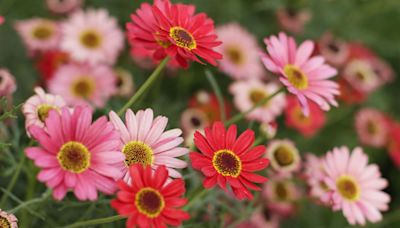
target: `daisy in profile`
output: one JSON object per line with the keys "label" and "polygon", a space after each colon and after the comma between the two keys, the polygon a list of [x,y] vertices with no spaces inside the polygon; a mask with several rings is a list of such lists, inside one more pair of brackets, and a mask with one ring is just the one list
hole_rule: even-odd
{"label": "daisy in profile", "polygon": [[387,187],[388,183],[386,179],[382,178],[378,166],[374,164],[368,164],[368,157],[361,148],[355,148],[351,153],[347,147],[335,148],[331,151],[327,153],[323,162],[323,167],[326,173],[325,182],[329,190],[326,195],[331,201],[333,210],[337,211],[341,210],[349,223],[352,225],[358,224],[365,225],[367,221],[375,223],[382,220],[382,216],[381,211],[387,211],[390,200],[390,196],[382,190]]}
{"label": "daisy in profile", "polygon": [[51,20],[39,18],[32,18],[32,19],[20,21],[16,22],[15,28],[19,34],[22,38],[24,43],[27,47],[30,52],[40,51],[44,51],[57,49],[60,43],[61,34],[59,26],[57,23]]}
{"label": "daisy in profile", "polygon": [[326,59],[326,61],[334,66],[340,67],[343,66],[348,59],[350,54],[349,45],[344,41],[333,36],[333,34],[329,32],[327,32],[322,36],[318,42],[318,50],[321,55]]}
{"label": "daisy in profile", "polygon": [[216,50],[222,54],[224,58],[219,61],[219,69],[234,79],[259,79],[263,77],[265,72],[259,57],[259,53],[260,49],[257,43],[256,38],[237,23],[232,23],[224,25],[217,28],[217,34],[222,43]]}
{"label": "daisy in profile", "polygon": [[176,179],[168,182],[168,169],[164,166],[160,166],[153,172],[149,166],[145,167],[140,164],[130,166],[128,174],[132,181],[128,182],[120,180],[118,183],[119,190],[117,194],[117,198],[111,201],[111,206],[121,215],[127,217],[126,227],[131,228],[138,227],[142,228],[155,227],[167,227],[167,225],[177,227],[181,226],[182,221],[189,219],[189,214],[179,208],[183,206],[187,203],[187,199],[182,198],[185,192],[185,184],[182,178]]}
{"label": "daisy in profile", "polygon": [[81,62],[86,62],[90,64],[97,64],[102,63],[113,64],[116,60],[124,45],[124,39],[122,30],[118,27],[117,20],[109,15],[107,11],[103,9],[96,10],[92,9],[85,11],[79,11],[72,14],[66,22],[64,22],[62,26],[63,38],[61,42],[61,49],[69,54],[72,59]]}
{"label": "daisy in profile", "polygon": [[184,68],[188,67],[188,62],[192,61],[203,62],[199,57],[205,61],[213,65],[217,64],[216,60],[221,59],[222,55],[213,50],[222,43],[217,40],[215,32],[213,19],[208,18],[205,13],[194,14],[196,8],[192,5],[178,4],[171,4],[169,0],[155,2],[153,6],[145,3],[141,5],[141,8],[136,11],[136,14],[131,14],[132,22],[127,24],[128,38],[133,42],[141,43],[146,48],[154,51],[153,58],[160,60],[168,56],[176,60]]}
{"label": "daisy in profile", "polygon": [[16,217],[12,214],[6,212],[0,209],[0,227],[5,228],[18,228],[17,221],[18,221]]}
{"label": "daisy in profile", "polygon": [[232,125],[226,130],[222,122],[215,122],[212,126],[204,129],[204,135],[199,132],[194,133],[194,141],[196,146],[201,152],[190,152],[190,158],[193,168],[202,172],[205,177],[203,184],[205,188],[210,188],[218,184],[224,191],[228,191],[227,185],[230,185],[236,198],[240,200],[247,199],[253,199],[253,196],[249,190],[250,189],[258,191],[262,189],[253,183],[264,183],[268,179],[253,172],[262,170],[267,167],[269,163],[268,159],[262,157],[265,152],[265,147],[262,145],[252,147],[254,140],[254,132],[251,130],[246,130],[237,139],[237,129],[236,125]]}
{"label": "daisy in profile", "polygon": [[181,125],[184,132],[186,134],[189,132],[195,133],[192,131],[202,129],[209,125],[209,121],[207,115],[202,111],[198,109],[194,108],[189,108],[184,111],[181,116]]}
{"label": "daisy in profile", "polygon": [[304,172],[308,186],[309,186],[310,190],[309,192],[311,196],[312,197],[326,204],[330,203],[329,202],[329,199],[325,198],[324,197],[328,191],[329,190],[327,186],[324,181],[326,174],[323,167],[323,159],[325,158],[320,158],[312,154],[306,154],[305,159],[304,168],[305,168]]}
{"label": "daisy in profile", "polygon": [[362,144],[370,146],[380,148],[378,147],[383,147],[387,144],[388,140],[388,136],[390,128],[388,119],[385,114],[375,109],[371,108],[365,108],[356,113],[355,120],[355,126],[357,134],[359,139]]}
{"label": "daisy in profile", "polygon": [[[266,84],[258,80],[250,80],[248,81],[237,81],[232,84],[229,89],[234,96],[234,103],[237,109],[242,112],[245,112],[250,109],[262,100],[277,92],[280,88],[277,84],[271,83]],[[249,120],[254,120],[258,121],[262,123],[268,123],[273,121],[282,113],[286,103],[284,92],[276,95],[271,99],[267,102],[261,106],[257,108],[245,117]]]}
{"label": "daisy in profile", "polygon": [[299,34],[303,33],[305,25],[309,22],[311,18],[311,14],[309,11],[305,10],[296,10],[292,8],[284,8],[277,10],[276,15],[279,24],[282,29],[295,34]]}
{"label": "daisy in profile", "polygon": [[298,48],[293,37],[288,37],[285,33],[280,33],[278,37],[274,36],[265,39],[264,41],[267,46],[267,50],[268,54],[262,54],[262,59],[267,69],[272,72],[280,75],[280,80],[287,88],[289,92],[293,94],[298,98],[305,116],[309,116],[309,102],[313,102],[319,105],[322,109],[326,111],[330,109],[330,105],[338,106],[334,96],[339,94],[339,87],[337,83],[329,79],[337,74],[337,70],[324,63],[325,59],[321,56],[310,57],[314,50],[314,43],[311,41],[305,41]]}
{"label": "daisy in profile", "polygon": [[314,103],[309,103],[310,111],[309,116],[305,116],[302,111],[301,106],[298,100],[295,96],[287,96],[287,104],[285,110],[285,123],[287,127],[293,128],[299,131],[303,135],[307,137],[311,137],[315,135],[324,125],[326,121],[325,114],[320,108],[319,106]]}
{"label": "daisy in profile", "polygon": [[1,68],[0,69],[0,96],[8,96],[12,94],[16,91],[17,87],[16,81],[14,77],[7,69]]}
{"label": "daisy in profile", "polygon": [[115,94],[117,90],[116,85],[116,77],[112,69],[106,65],[90,65],[68,64],[60,67],[55,74],[53,78],[49,81],[48,85],[49,91],[53,94],[61,95],[69,105],[85,105],[89,103],[96,107],[103,107],[110,97]]}
{"label": "daisy in profile", "polygon": [[299,170],[301,162],[301,160],[298,149],[295,146],[293,142],[287,139],[280,140],[277,139],[270,141],[267,147],[266,157],[270,160],[272,168],[278,173],[287,174],[294,172]]}
{"label": "daisy in profile", "polygon": [[34,125],[45,129],[45,122],[49,115],[49,110],[54,110],[60,112],[62,108],[66,106],[64,99],[60,96],[46,93],[42,88],[36,87],[34,90],[36,94],[32,96],[26,101],[22,107],[22,111],[25,117],[25,127],[27,131],[30,126]]}
{"label": "daisy in profile", "polygon": [[100,191],[106,194],[112,194],[116,189],[115,180],[121,178],[122,174],[118,167],[124,161],[124,155],[118,150],[120,145],[119,134],[104,116],[92,123],[92,110],[88,107],[76,106],[72,113],[65,107],[59,112],[52,110],[49,114],[45,121],[46,131],[44,129],[34,125],[29,127],[29,131],[34,139],[38,140],[40,146],[36,147],[29,147],[25,149],[25,153],[41,170],[37,177],[40,182],[46,183],[47,187],[53,189],[53,197],[57,200],[62,200],[70,189],[79,200],[96,200],[98,196],[97,191]]}
{"label": "daisy in profile", "polygon": [[48,9],[52,12],[58,14],[66,14],[74,11],[80,8],[83,2],[83,0],[46,0],[46,4]]}
{"label": "daisy in profile", "polygon": [[116,78],[116,84],[117,90],[116,95],[123,97],[129,97],[133,95],[134,91],[134,85],[133,78],[132,74],[128,71],[124,69],[120,68],[118,68],[114,70],[114,71]]}
{"label": "daisy in profile", "polygon": [[150,166],[155,170],[161,165],[166,165],[169,175],[174,178],[181,177],[181,174],[174,169],[181,169],[187,166],[186,162],[177,158],[188,153],[189,152],[187,148],[179,147],[183,140],[180,136],[183,132],[179,129],[173,129],[165,131],[168,121],[167,117],[161,116],[157,116],[155,119],[152,109],[140,110],[135,114],[131,109],[128,109],[125,115],[125,124],[115,112],[111,111],[109,115],[111,121],[114,126],[120,133],[121,146],[119,149],[125,156],[125,164],[121,167],[120,167],[124,174],[124,180],[129,182],[129,167],[135,164]]}

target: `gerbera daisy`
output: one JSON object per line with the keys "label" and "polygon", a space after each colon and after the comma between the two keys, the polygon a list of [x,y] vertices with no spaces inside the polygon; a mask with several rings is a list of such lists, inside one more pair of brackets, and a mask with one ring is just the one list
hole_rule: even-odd
{"label": "gerbera daisy", "polygon": [[348,44],[344,41],[335,37],[330,33],[328,32],[323,35],[320,39],[318,43],[318,50],[321,55],[325,58],[327,62],[335,66],[341,67],[339,66],[341,66],[348,60],[350,52]]}
{"label": "gerbera daisy", "polygon": [[0,227],[5,228],[18,228],[17,221],[18,221],[16,217],[14,215],[1,210],[0,208]]}
{"label": "gerbera daisy", "polygon": [[183,140],[180,136],[183,132],[179,129],[173,129],[165,131],[168,121],[167,117],[161,116],[157,116],[155,119],[152,109],[140,110],[136,114],[130,109],[128,109],[125,115],[125,125],[115,112],[111,111],[109,115],[110,119],[114,126],[121,134],[121,145],[119,149],[125,156],[125,163],[120,167],[123,171],[125,181],[129,181],[130,176],[128,172],[129,166],[136,164],[149,165],[155,170],[159,165],[166,165],[170,176],[176,178],[181,177],[181,174],[174,169],[181,169],[187,166],[186,162],[176,158],[186,154],[189,152],[187,148],[179,147]]}
{"label": "gerbera daisy", "polygon": [[36,66],[40,73],[41,77],[44,82],[44,85],[47,85],[48,81],[52,79],[54,75],[54,74],[61,65],[65,64],[69,61],[69,57],[67,53],[56,50],[51,50],[53,51],[47,51],[42,54],[39,59],[36,65]]}
{"label": "gerbera daisy", "polygon": [[295,146],[293,142],[287,139],[280,140],[276,139],[268,143],[266,157],[270,160],[272,168],[276,171],[280,173],[290,173],[298,170],[300,167],[301,160],[298,149]]}
{"label": "gerbera daisy", "polygon": [[68,20],[62,25],[63,37],[61,44],[62,50],[70,54],[71,58],[75,60],[92,64],[103,63],[113,64],[117,58],[124,45],[123,33],[118,26],[116,19],[110,16],[106,10],[102,9],[96,10],[90,9],[85,12],[81,11],[72,14]]}
{"label": "gerbera daisy", "polygon": [[124,155],[118,149],[120,144],[119,135],[107,118],[103,116],[92,123],[92,110],[88,107],[76,106],[72,113],[65,107],[61,109],[61,114],[53,110],[49,112],[49,116],[45,119],[45,124],[47,131],[37,126],[33,125],[29,127],[29,131],[35,139],[39,141],[41,147],[30,147],[25,149],[25,153],[30,159],[34,160],[35,165],[42,169],[38,175],[38,180],[46,183],[47,187],[53,189],[53,196],[56,200],[60,200],[64,198],[68,190],[72,190],[79,200],[97,200],[97,190],[107,194],[112,194],[116,189],[115,180],[121,178],[122,174],[118,167],[124,161]]}
{"label": "gerbera daisy", "polygon": [[46,0],[46,3],[47,7],[51,12],[59,14],[66,14],[74,11],[81,7],[83,0]]}
{"label": "gerbera daisy", "polygon": [[55,74],[53,78],[49,81],[48,85],[50,93],[61,95],[69,105],[76,105],[87,104],[88,102],[96,107],[103,107],[109,98],[117,92],[116,83],[116,77],[112,69],[106,65],[90,65],[68,64],[60,67]]}
{"label": "gerbera daisy", "polygon": [[3,68],[0,68],[0,96],[8,96],[15,92],[16,88],[17,90],[17,85],[15,79],[13,75],[11,75],[9,71]]}
{"label": "gerbera daisy", "polygon": [[338,106],[334,96],[339,94],[338,83],[328,80],[337,74],[337,70],[324,63],[324,58],[320,56],[311,57],[314,50],[314,43],[311,41],[306,41],[298,47],[292,37],[288,37],[285,33],[280,33],[279,37],[273,36],[264,40],[267,47],[268,55],[263,53],[262,59],[267,69],[274,73],[281,75],[280,80],[288,89],[290,93],[296,95],[299,100],[305,115],[309,116],[309,100],[319,105],[322,109],[326,111],[330,109],[330,105]]}
{"label": "gerbera daisy", "polygon": [[167,227],[167,225],[176,227],[180,226],[183,220],[189,219],[189,214],[182,210],[178,209],[186,204],[187,200],[181,197],[185,194],[185,185],[183,179],[176,179],[169,182],[168,179],[169,174],[167,169],[164,165],[160,166],[153,172],[149,166],[145,167],[140,164],[130,166],[128,173],[132,182],[118,181],[119,192],[117,194],[117,198],[111,201],[111,206],[121,215],[128,217],[126,227],[132,228],[137,226],[141,228],[156,227]]}
{"label": "gerbera daisy", "polygon": [[217,28],[217,32],[218,38],[222,41],[222,45],[221,45],[215,49],[222,54],[224,58],[219,61],[219,69],[234,79],[246,79],[255,78],[259,79],[263,77],[265,73],[260,60],[259,55],[260,48],[258,46],[256,38],[237,23],[229,23],[231,24],[224,25]]}
{"label": "gerbera daisy", "polygon": [[277,177],[276,179],[270,179],[268,183],[264,185],[263,192],[263,197],[266,201],[266,205],[268,209],[282,216],[290,216],[294,214],[296,210],[296,202],[300,197],[301,194],[298,186],[296,186],[294,182],[290,179],[285,178],[281,177]]}
{"label": "gerbera daisy", "polygon": [[304,173],[306,178],[307,183],[310,189],[310,195],[324,203],[328,203],[328,199],[324,198],[326,192],[329,190],[324,181],[326,174],[323,167],[323,158],[320,158],[312,154],[307,154],[305,157]]}
{"label": "gerbera daisy", "polygon": [[371,108],[364,108],[358,112],[355,116],[355,126],[357,134],[359,139],[362,144],[378,148],[386,145],[388,139],[389,129],[389,123],[387,118],[385,114],[375,109]]}
{"label": "gerbera daisy", "polygon": [[292,33],[297,34],[303,33],[305,25],[309,22],[311,18],[311,14],[309,11],[305,10],[296,10],[292,8],[285,8],[277,10],[276,15],[279,24],[282,29]]}
{"label": "gerbera daisy", "polygon": [[15,28],[22,38],[29,51],[33,52],[36,51],[44,51],[56,49],[58,48],[60,42],[61,34],[59,26],[57,23],[51,20],[39,18],[32,18],[34,19],[25,20],[16,22]]}
{"label": "gerbera daisy", "polygon": [[128,71],[124,69],[120,68],[118,68],[114,70],[114,72],[116,76],[116,84],[117,90],[116,95],[123,97],[130,97],[133,95],[134,91],[134,85],[133,78],[132,74]]}
{"label": "gerbera daisy", "polygon": [[42,88],[36,87],[34,90],[36,94],[32,96],[26,101],[22,107],[22,111],[25,117],[25,127],[28,132],[29,127],[33,125],[40,127],[45,129],[45,122],[49,115],[49,110],[55,110],[59,112],[62,110],[60,109],[66,106],[63,98],[60,96],[46,93]]}
{"label": "gerbera daisy", "polygon": [[347,147],[340,147],[328,152],[323,162],[323,166],[326,173],[325,183],[330,191],[326,195],[331,199],[333,210],[342,210],[344,215],[350,224],[356,224],[365,225],[366,221],[375,222],[382,220],[382,215],[380,211],[384,211],[388,210],[388,204],[390,201],[390,196],[386,193],[382,191],[388,184],[387,180],[382,178],[378,166],[374,164],[368,165],[368,157],[361,148],[355,148],[351,154]]}
{"label": "gerbera daisy", "polygon": [[301,109],[301,106],[297,98],[293,96],[287,96],[287,104],[285,110],[285,123],[287,127],[293,128],[297,130],[306,137],[310,137],[314,135],[324,126],[326,118],[325,117],[325,113],[321,110],[319,106],[314,103],[310,103],[310,114],[307,116],[305,116]]}
{"label": "gerbera daisy", "polygon": [[191,152],[190,157],[193,168],[201,171],[206,177],[203,183],[205,188],[210,188],[218,184],[225,191],[227,191],[227,184],[231,186],[234,194],[239,200],[246,199],[251,199],[254,197],[248,189],[261,190],[261,188],[252,183],[264,183],[268,179],[253,172],[262,170],[267,167],[269,163],[268,159],[262,157],[265,152],[265,147],[261,145],[252,148],[254,141],[254,132],[248,129],[236,139],[237,129],[236,125],[231,125],[227,131],[222,122],[215,122],[211,128],[207,126],[204,130],[206,135],[201,134],[200,132],[196,132],[194,136],[194,141],[196,146],[201,152]]}
{"label": "gerbera daisy", "polygon": [[[237,81],[232,84],[229,89],[234,96],[234,103],[238,110],[242,112],[245,112],[250,109],[256,104],[262,100],[275,93],[280,89],[276,84],[272,83],[264,84],[263,82],[256,80],[250,80],[248,81]],[[268,123],[272,121],[281,114],[286,104],[285,99],[285,95],[282,93],[276,95],[266,103],[252,111],[251,113],[247,114],[246,118],[250,120],[256,120],[263,123]]]}

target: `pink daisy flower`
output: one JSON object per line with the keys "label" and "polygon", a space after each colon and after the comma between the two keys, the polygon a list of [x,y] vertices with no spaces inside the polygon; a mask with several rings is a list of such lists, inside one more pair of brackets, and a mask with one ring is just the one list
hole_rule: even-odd
{"label": "pink daisy flower", "polygon": [[18,221],[16,217],[12,214],[6,212],[0,209],[0,227],[5,228],[18,228],[17,221]]}
{"label": "pink daisy flower", "polygon": [[287,174],[291,174],[291,173],[299,170],[301,164],[301,160],[300,155],[298,150],[293,142],[287,139],[279,140],[280,139],[275,139],[270,141],[267,147],[266,152],[266,156],[270,161],[272,168],[277,172],[282,175]]}
{"label": "pink daisy flower", "polygon": [[377,89],[381,84],[381,80],[379,76],[375,72],[369,60],[358,59],[354,59],[346,64],[343,70],[343,77],[356,89],[365,93],[369,93]]}
{"label": "pink daisy flower", "polygon": [[89,103],[96,107],[103,107],[109,98],[117,92],[116,83],[116,77],[112,69],[106,65],[92,65],[67,64],[60,67],[56,72],[53,78],[48,82],[49,91],[53,94],[61,95],[69,105],[85,105]]}
{"label": "pink daisy flower", "polygon": [[0,69],[0,96],[8,96],[12,94],[16,91],[17,87],[16,81],[13,75],[11,75],[9,71],[7,69],[1,68]]}
{"label": "pink daisy flower", "polygon": [[52,12],[58,14],[66,14],[74,11],[80,8],[83,2],[83,0],[46,0],[46,4],[48,9]]}
{"label": "pink daisy flower", "polygon": [[217,27],[217,34],[222,43],[222,44],[215,49],[223,55],[223,59],[219,61],[219,69],[234,79],[262,78],[265,73],[260,60],[259,55],[260,48],[258,46],[256,38],[237,23],[232,23]]}
{"label": "pink daisy flower", "polygon": [[310,12],[306,10],[295,10],[291,8],[284,8],[277,10],[276,15],[279,24],[282,29],[295,34],[299,34],[303,33],[305,25],[310,21],[311,17],[312,16]]}
{"label": "pink daisy flower", "polygon": [[364,108],[357,113],[355,117],[355,126],[357,134],[359,139],[362,144],[370,146],[379,148],[380,147],[384,147],[388,141],[388,136],[390,129],[389,123],[388,119],[385,114],[375,109],[369,108]]}
{"label": "pink daisy flower", "polygon": [[55,22],[51,20],[39,18],[32,18],[34,19],[25,20],[16,22],[15,28],[22,38],[24,43],[27,47],[30,52],[39,51],[44,51],[57,49],[59,45],[61,36],[59,25]]}
{"label": "pink daisy flower", "polygon": [[390,200],[390,196],[381,190],[387,187],[388,183],[386,179],[382,178],[378,166],[374,164],[368,165],[368,157],[361,148],[355,148],[351,154],[347,147],[340,147],[328,152],[323,162],[323,167],[326,172],[325,183],[330,191],[324,196],[331,200],[333,211],[342,210],[344,215],[349,223],[353,225],[357,224],[364,225],[369,221],[374,223],[382,220],[382,216],[381,211],[387,211]]}
{"label": "pink daisy flower", "polygon": [[124,45],[123,33],[118,26],[116,19],[110,16],[106,10],[102,9],[96,10],[90,9],[85,12],[81,11],[72,14],[68,20],[62,25],[63,37],[61,44],[61,49],[69,53],[71,58],[77,61],[90,63],[91,64],[104,63],[113,64],[117,58]]}
{"label": "pink daisy flower", "polygon": [[[237,81],[232,84],[229,89],[234,96],[234,103],[239,111],[244,112],[252,108],[256,104],[265,98],[276,92],[280,89],[276,84],[272,83],[264,84],[263,82],[256,80],[251,80],[247,81]],[[255,120],[264,123],[268,123],[274,120],[278,116],[282,113],[286,103],[284,93],[278,94],[263,105],[255,109],[255,110],[248,114],[246,118],[250,120]]]}
{"label": "pink daisy flower", "polygon": [[116,84],[117,90],[116,95],[123,97],[128,97],[128,98],[132,96],[134,92],[134,85],[133,76],[130,72],[126,70],[121,68],[118,68],[114,70],[114,71],[116,78]]}
{"label": "pink daisy flower", "polygon": [[109,115],[112,123],[121,135],[120,139],[121,145],[119,149],[125,156],[125,163],[120,167],[124,174],[124,181],[129,181],[129,166],[135,164],[150,165],[154,171],[161,165],[166,165],[170,177],[178,178],[182,175],[174,169],[181,169],[187,166],[186,162],[176,158],[188,153],[189,152],[187,148],[179,147],[183,140],[180,136],[183,132],[179,129],[174,129],[165,131],[168,121],[167,117],[161,116],[157,116],[155,119],[152,109],[140,110],[136,114],[130,109],[128,109],[125,115],[125,125],[115,112],[111,111]]}
{"label": "pink daisy flower", "polygon": [[333,36],[332,33],[326,32],[320,39],[318,43],[318,50],[321,55],[326,59],[326,61],[334,66],[341,67],[348,60],[350,53],[350,49],[348,44],[344,41]]}
{"label": "pink daisy flower", "polygon": [[104,116],[92,123],[92,110],[88,107],[77,106],[72,113],[65,107],[61,109],[61,113],[54,111],[50,111],[49,116],[45,121],[47,132],[37,126],[33,125],[29,127],[29,131],[35,139],[39,141],[41,147],[30,147],[25,150],[26,155],[34,161],[35,165],[42,168],[38,175],[38,180],[46,183],[47,187],[53,189],[53,197],[57,200],[62,200],[65,196],[68,190],[72,190],[79,200],[97,200],[97,190],[107,194],[112,194],[116,189],[115,180],[120,179],[122,175],[118,167],[119,164],[123,163],[124,157],[118,150],[120,144],[118,132],[114,128],[107,120]]}
{"label": "pink daisy flower", "polygon": [[327,199],[323,197],[328,191],[329,190],[324,181],[326,174],[323,167],[323,158],[320,158],[312,154],[307,154],[305,157],[304,172],[306,179],[308,185],[310,189],[310,195],[326,204],[328,203]]}
{"label": "pink daisy flower", "polygon": [[42,88],[36,87],[34,90],[36,94],[32,96],[26,101],[22,107],[22,111],[25,117],[25,127],[27,131],[31,125],[34,125],[45,129],[45,121],[48,117],[50,110],[55,110],[60,112],[62,107],[66,106],[64,99],[60,96],[46,93]]}
{"label": "pink daisy flower", "polygon": [[266,68],[272,72],[280,75],[280,81],[286,86],[290,93],[295,94],[301,103],[303,112],[307,117],[309,113],[309,100],[319,105],[322,109],[326,111],[330,109],[330,105],[338,106],[334,96],[339,94],[339,87],[337,83],[327,79],[331,78],[337,74],[337,70],[324,63],[324,58],[320,56],[311,57],[314,50],[314,43],[308,40],[302,43],[298,48],[293,37],[288,37],[285,33],[280,33],[279,37],[273,36],[264,40],[267,47],[268,54],[262,54],[262,59]]}

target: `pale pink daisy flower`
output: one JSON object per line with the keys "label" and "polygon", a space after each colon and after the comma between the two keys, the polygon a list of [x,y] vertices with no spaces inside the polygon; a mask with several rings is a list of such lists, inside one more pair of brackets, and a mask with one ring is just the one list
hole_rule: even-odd
{"label": "pale pink daisy flower", "polygon": [[307,154],[305,157],[304,172],[306,179],[308,185],[310,189],[310,195],[316,199],[320,200],[321,202],[326,204],[328,202],[323,196],[327,193],[328,189],[324,181],[326,174],[323,167],[323,158],[320,158],[312,154]]}
{"label": "pale pink daisy flower", "polygon": [[256,38],[236,22],[217,27],[217,35],[222,44],[215,49],[222,54],[224,58],[219,61],[219,69],[234,79],[242,79],[257,78],[259,79],[263,77],[265,73],[260,60],[259,55],[260,48],[258,46]]}
{"label": "pale pink daisy flower", "polygon": [[387,144],[388,140],[388,136],[390,129],[389,123],[388,119],[385,114],[378,110],[371,108],[364,108],[356,113],[355,118],[355,126],[357,134],[359,139],[362,144],[378,148],[383,147]]}
{"label": "pale pink daisy flower", "polygon": [[31,18],[33,19],[24,20],[16,22],[15,28],[22,38],[24,43],[27,47],[30,52],[40,51],[44,51],[57,49],[60,43],[61,34],[59,26],[56,22],[48,19],[36,18]]}
{"label": "pale pink daisy flower", "polygon": [[318,50],[321,55],[325,58],[327,62],[335,66],[340,67],[348,60],[350,53],[350,49],[348,44],[344,41],[333,36],[333,34],[329,32],[327,32],[322,36],[318,42]]}
{"label": "pale pink daisy flower", "polygon": [[104,63],[113,64],[117,58],[124,45],[123,31],[118,26],[116,18],[110,16],[106,10],[102,9],[96,10],[90,9],[85,12],[80,11],[73,13],[67,21],[62,25],[63,37],[61,43],[61,47],[65,52],[69,53],[71,58],[77,61],[91,63],[89,64]]}
{"label": "pale pink daisy flower", "polygon": [[[64,99],[60,96],[46,93],[42,88],[36,87],[34,90],[36,94],[32,96],[28,99],[26,101],[22,107],[22,111],[25,117],[25,127],[28,132],[29,126],[34,125],[45,129],[45,120],[47,119],[50,110],[55,110],[60,112],[62,107],[66,106]],[[29,131],[28,134],[29,136]]]}
{"label": "pale pink daisy flower", "polygon": [[309,114],[309,107],[308,102],[311,101],[319,105],[322,109],[326,111],[330,109],[330,105],[339,106],[334,96],[339,94],[339,87],[337,83],[327,79],[331,78],[337,74],[337,70],[330,66],[324,63],[325,59],[321,56],[310,57],[314,50],[314,43],[308,40],[304,42],[298,47],[293,37],[288,37],[285,33],[280,33],[279,37],[273,36],[264,40],[267,47],[268,54],[262,53],[262,59],[266,68],[272,72],[280,75],[280,80],[287,88],[289,92],[297,96],[302,107],[303,112],[307,117]]}
{"label": "pale pink daisy flower", "polygon": [[17,221],[18,221],[16,217],[12,214],[6,212],[0,209],[0,227],[5,228],[18,228]]}
{"label": "pale pink daisy flower", "polygon": [[301,164],[301,160],[299,152],[295,145],[291,140],[285,139],[279,140],[281,139],[275,139],[270,141],[267,147],[266,156],[270,161],[272,168],[277,172],[281,174],[291,174],[291,173],[299,170]]}
{"label": "pale pink daisy flower", "polygon": [[374,70],[373,66],[369,60],[365,59],[354,59],[346,64],[343,70],[343,77],[355,88],[360,91],[364,92],[369,93],[375,90],[382,85],[383,81]]}
{"label": "pale pink daisy flower", "polygon": [[295,10],[291,8],[283,8],[278,10],[277,9],[276,16],[279,24],[282,29],[295,34],[299,34],[303,33],[305,25],[310,21],[312,15],[311,14],[308,10]]}
{"label": "pale pink daisy flower", "polygon": [[16,91],[17,88],[16,81],[14,77],[7,69],[1,68],[0,69],[0,96],[8,96],[12,94]]}
{"label": "pale pink daisy flower", "polygon": [[[239,111],[244,112],[252,108],[256,104],[279,90],[280,88],[279,86],[273,83],[268,83],[266,84],[260,81],[256,80],[249,80],[247,81],[237,81],[232,84],[229,89],[234,96],[234,103],[236,107]],[[286,96],[282,93],[276,95],[270,100],[247,115],[246,118],[250,120],[255,120],[264,123],[268,123],[274,120],[278,116],[282,113],[286,103],[285,97]]]}
{"label": "pale pink daisy flower", "polygon": [[120,68],[118,68],[114,70],[117,80],[116,78],[116,84],[117,90],[116,95],[123,97],[130,97],[133,95],[134,91],[134,83],[132,74],[128,71],[124,69]]}
{"label": "pale pink daisy flower", "polygon": [[54,111],[50,111],[49,116],[45,121],[47,131],[37,126],[33,125],[29,127],[29,131],[36,140],[40,143],[40,147],[30,147],[25,149],[25,153],[30,159],[34,160],[35,165],[42,168],[37,177],[39,181],[46,183],[47,187],[53,189],[53,197],[57,200],[62,200],[65,196],[68,190],[72,190],[79,200],[96,200],[98,196],[97,190],[106,194],[111,194],[115,192],[116,188],[115,180],[121,179],[122,174],[119,168],[119,164],[123,163],[124,155],[118,150],[120,145],[119,134],[105,116],[101,117],[92,123],[92,110],[88,107],[76,106],[72,113],[65,107],[61,109],[61,113]]}
{"label": "pale pink daisy flower", "polygon": [[361,148],[357,147],[351,153],[347,147],[341,147],[335,148],[331,151],[327,153],[323,162],[323,167],[326,172],[325,183],[330,191],[324,196],[331,200],[333,210],[337,211],[342,210],[344,215],[349,223],[353,225],[358,224],[365,225],[367,221],[375,223],[382,220],[382,216],[381,211],[387,211],[390,200],[390,195],[381,190],[387,187],[388,181],[382,177],[379,168],[376,164],[372,164],[368,165],[368,157]]}
{"label": "pale pink daisy flower", "polygon": [[49,82],[48,86],[51,93],[61,95],[69,105],[85,105],[89,103],[96,107],[103,107],[110,97],[115,94],[117,90],[116,85],[116,77],[112,69],[106,65],[91,65],[67,64],[60,67],[56,72],[53,78]]}
{"label": "pale pink daisy flower", "polygon": [[168,121],[167,117],[161,116],[157,116],[155,119],[152,109],[140,110],[135,114],[131,109],[128,109],[125,115],[125,124],[115,112],[111,111],[109,114],[110,120],[121,135],[120,139],[121,145],[119,149],[125,156],[125,163],[120,167],[124,174],[124,180],[129,181],[130,176],[128,171],[130,165],[137,164],[150,165],[154,170],[161,165],[165,165],[167,168],[171,177],[176,178],[182,177],[180,173],[174,169],[181,169],[187,166],[186,162],[176,158],[188,153],[188,148],[178,147],[183,141],[182,137],[179,136],[183,133],[180,129],[174,129],[165,131]]}
{"label": "pale pink daisy flower", "polygon": [[47,7],[51,12],[59,14],[66,14],[74,11],[80,8],[83,2],[83,0],[46,0],[46,3]]}

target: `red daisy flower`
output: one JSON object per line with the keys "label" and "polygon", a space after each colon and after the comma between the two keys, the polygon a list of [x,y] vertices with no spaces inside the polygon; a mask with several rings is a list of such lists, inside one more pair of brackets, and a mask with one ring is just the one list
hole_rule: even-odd
{"label": "red daisy flower", "polygon": [[44,81],[46,85],[48,81],[53,78],[54,73],[61,65],[66,63],[70,60],[68,54],[60,51],[48,51],[44,53],[43,53],[36,65],[36,66],[40,73],[43,81]]}
{"label": "red daisy flower", "polygon": [[165,166],[160,166],[153,172],[150,166],[144,167],[139,164],[137,165],[132,165],[129,170],[132,182],[133,183],[129,184],[121,180],[117,183],[120,191],[117,194],[117,199],[112,200],[111,205],[121,215],[128,217],[126,227],[134,227],[138,226],[142,228],[153,227],[167,227],[167,225],[176,226],[180,226],[183,220],[189,219],[189,214],[182,210],[176,208],[181,207],[187,203],[186,199],[181,197],[185,192],[185,188],[183,179],[175,179],[169,182],[167,181],[168,177],[168,172]]}
{"label": "red daisy flower", "polygon": [[205,188],[210,188],[218,184],[223,190],[227,191],[227,184],[230,185],[236,198],[241,200],[247,198],[252,200],[253,196],[247,188],[259,191],[261,188],[252,183],[263,183],[267,181],[267,178],[253,173],[253,172],[262,170],[268,166],[269,160],[261,157],[266,153],[266,148],[262,145],[251,148],[254,142],[254,132],[248,129],[236,139],[237,129],[236,125],[231,125],[227,131],[222,122],[215,122],[211,128],[205,128],[205,137],[200,132],[196,132],[194,136],[194,141],[201,154],[196,152],[191,152],[190,157],[193,168],[199,170],[204,174],[206,178],[203,183]]}

